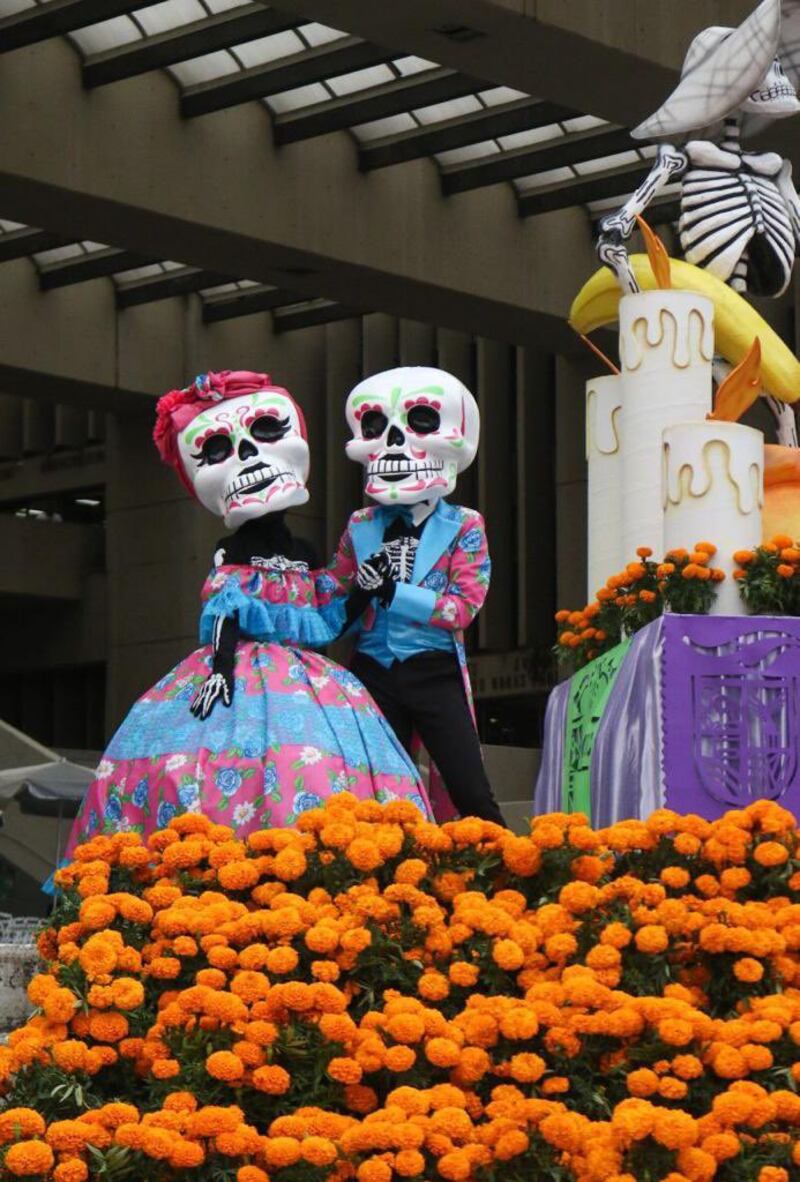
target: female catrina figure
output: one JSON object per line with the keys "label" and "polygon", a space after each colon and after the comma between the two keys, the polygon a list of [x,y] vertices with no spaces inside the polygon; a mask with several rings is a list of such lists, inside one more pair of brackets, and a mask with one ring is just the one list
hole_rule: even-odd
{"label": "female catrina figure", "polygon": [[96,833],[127,829],[147,833],[164,825],[179,812],[198,811],[234,827],[239,835],[267,826],[291,825],[299,814],[344,789],[362,798],[411,800],[426,816],[430,811],[412,764],[363,686],[354,676],[313,651],[338,637],[366,608],[370,594],[358,590],[342,603],[318,607],[312,577],[283,518],[286,510],[308,501],[309,452],[303,415],[289,393],[261,373],[229,371],[201,375],[190,387],[166,394],[158,404],[154,439],[159,452],[201,504],[235,531],[219,543],[202,595],[200,646],[140,698],[109,744],[74,826],[70,847]]}

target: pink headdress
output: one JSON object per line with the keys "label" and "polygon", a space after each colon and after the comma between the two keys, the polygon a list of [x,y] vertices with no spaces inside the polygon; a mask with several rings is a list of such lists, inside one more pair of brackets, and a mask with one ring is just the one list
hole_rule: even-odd
{"label": "pink headdress", "polygon": [[156,421],[153,438],[163,462],[174,467],[184,485],[194,496],[194,490],[181,462],[177,440],[179,435],[193,418],[209,408],[210,404],[260,391],[269,391],[281,394],[292,402],[296,409],[303,438],[307,439],[305,420],[300,408],[287,390],[274,384],[268,374],[245,371],[220,371],[201,374],[186,388],[171,391],[159,399],[156,410]]}

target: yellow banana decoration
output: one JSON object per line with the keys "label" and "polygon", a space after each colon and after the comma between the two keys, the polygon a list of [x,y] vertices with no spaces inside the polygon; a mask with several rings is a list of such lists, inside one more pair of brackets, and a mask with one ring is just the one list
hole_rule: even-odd
{"label": "yellow banana decoration", "polygon": [[[756,336],[761,343],[761,375],[764,390],[778,399],[790,403],[800,399],[800,362],[778,335],[742,296],[713,275],[686,262],[669,259],[673,289],[686,289],[705,296],[714,304],[715,348],[718,354],[734,365],[738,365],[748,353]],[[576,297],[570,310],[569,323],[579,333],[588,334],[596,329],[617,322],[621,292],[613,273],[603,266],[586,283]],[[653,290],[657,287],[647,255],[635,254],[629,259],[641,290]]]}

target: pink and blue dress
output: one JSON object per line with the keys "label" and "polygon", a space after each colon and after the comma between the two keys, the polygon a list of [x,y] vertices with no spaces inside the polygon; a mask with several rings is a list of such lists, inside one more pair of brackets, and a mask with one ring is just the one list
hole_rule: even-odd
{"label": "pink and blue dress", "polygon": [[[415,767],[364,687],[353,675],[315,651],[338,637],[346,625],[343,600],[319,606],[308,566],[277,555],[256,565],[222,565],[213,571],[204,585],[199,647],[140,698],[110,742],[76,820],[66,852],[68,858],[76,844],[97,834],[127,830],[146,834],[163,827],[179,813],[198,812],[234,828],[239,836],[264,827],[291,826],[304,811],[318,806],[332,795],[347,790],[360,799],[409,800],[428,818],[432,813]],[[195,718],[189,708],[212,668],[212,633],[216,619],[237,613],[241,638],[236,646],[234,695],[230,707],[218,703],[206,719]]]}

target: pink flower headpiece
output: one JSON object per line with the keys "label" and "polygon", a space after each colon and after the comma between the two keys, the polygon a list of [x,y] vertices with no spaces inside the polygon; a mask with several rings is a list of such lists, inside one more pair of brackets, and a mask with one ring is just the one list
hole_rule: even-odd
{"label": "pink flower headpiece", "polygon": [[153,438],[163,462],[175,468],[184,486],[194,495],[194,490],[181,461],[177,440],[179,435],[193,418],[209,408],[209,404],[261,391],[269,391],[283,395],[295,406],[303,438],[307,440],[305,420],[300,408],[287,390],[274,384],[268,374],[245,371],[220,371],[200,374],[190,386],[169,392],[159,399],[156,410],[156,421]]}

